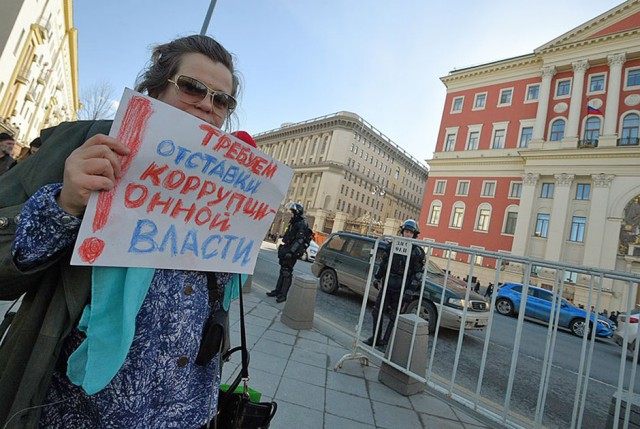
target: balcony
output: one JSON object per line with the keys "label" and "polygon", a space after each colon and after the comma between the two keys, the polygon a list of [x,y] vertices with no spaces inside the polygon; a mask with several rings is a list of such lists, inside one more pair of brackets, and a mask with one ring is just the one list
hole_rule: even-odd
{"label": "balcony", "polygon": [[598,146],[598,139],[584,139],[578,141],[577,148],[581,149],[582,148],[594,148]]}
{"label": "balcony", "polygon": [[617,139],[617,146],[636,146],[640,145],[640,138],[636,137],[624,137],[626,138],[621,138]]}

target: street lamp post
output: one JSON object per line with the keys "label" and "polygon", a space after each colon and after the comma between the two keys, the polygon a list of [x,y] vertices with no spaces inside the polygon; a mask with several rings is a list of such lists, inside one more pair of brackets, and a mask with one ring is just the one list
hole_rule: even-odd
{"label": "street lamp post", "polygon": [[212,14],[216,4],[217,0],[211,0],[211,2],[203,23],[203,25],[200,32],[200,35],[206,35],[206,34]]}

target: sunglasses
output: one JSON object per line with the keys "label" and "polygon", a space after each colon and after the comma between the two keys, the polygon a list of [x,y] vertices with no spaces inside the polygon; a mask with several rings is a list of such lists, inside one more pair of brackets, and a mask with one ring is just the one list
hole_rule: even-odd
{"label": "sunglasses", "polygon": [[194,78],[183,75],[178,75],[174,80],[170,79],[167,81],[174,84],[178,96],[180,100],[188,104],[194,105],[202,101],[209,95],[211,95],[213,104],[218,107],[227,110],[229,114],[234,111],[237,105],[236,99],[232,96],[224,92],[213,90],[208,87],[202,82]]}

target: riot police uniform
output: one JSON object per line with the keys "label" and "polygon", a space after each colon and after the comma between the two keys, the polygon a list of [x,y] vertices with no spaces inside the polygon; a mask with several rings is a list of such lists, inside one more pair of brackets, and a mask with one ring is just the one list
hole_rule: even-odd
{"label": "riot police uniform", "polygon": [[[375,345],[379,347],[384,347],[387,343],[394,325],[402,287],[407,256],[399,254],[393,254],[390,264],[386,295],[382,293],[384,288],[380,287],[372,313],[373,317],[373,335],[363,343],[372,346],[376,328],[378,331],[378,337]],[[424,269],[425,255],[424,250],[420,246],[412,245],[407,276],[409,282],[414,278],[416,274]],[[385,278],[389,264],[390,252],[390,248],[386,248],[384,252],[379,266],[374,275],[377,284],[380,284]],[[408,219],[402,225],[400,231],[400,235],[404,235],[404,231],[411,231],[414,239],[418,236],[419,232],[416,222],[412,219]],[[389,318],[389,323],[383,335],[383,331],[382,327],[385,311]],[[380,326],[377,325],[378,317],[381,309],[383,310],[380,319]],[[410,287],[410,283],[405,286],[405,288]]]}

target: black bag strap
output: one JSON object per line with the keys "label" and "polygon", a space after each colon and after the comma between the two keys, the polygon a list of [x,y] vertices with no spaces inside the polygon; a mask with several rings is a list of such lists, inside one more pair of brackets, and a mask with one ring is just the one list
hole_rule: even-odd
{"label": "black bag strap", "polygon": [[247,382],[249,378],[248,370],[249,362],[249,354],[247,346],[244,313],[242,286],[240,274],[237,274],[240,286],[239,296],[240,318],[241,326],[240,324],[241,342],[241,346],[232,348],[222,356],[222,360],[225,361],[229,359],[230,355],[238,351],[241,351],[241,357],[242,363],[241,372],[236,377],[233,382],[229,387],[228,392],[234,392],[239,385],[241,381]]}

